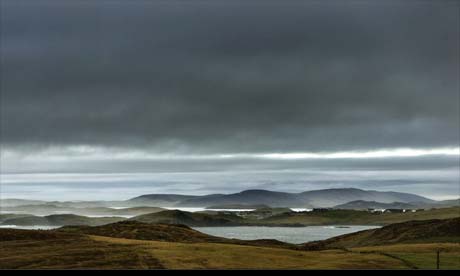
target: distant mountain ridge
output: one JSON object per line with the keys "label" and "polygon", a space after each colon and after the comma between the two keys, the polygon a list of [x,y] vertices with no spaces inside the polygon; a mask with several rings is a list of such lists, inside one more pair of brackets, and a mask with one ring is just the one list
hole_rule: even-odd
{"label": "distant mountain ridge", "polygon": [[[338,188],[334,189],[315,190],[298,193],[279,192],[264,190],[246,190],[241,192],[229,194],[191,195],[171,194],[146,194],[131,199],[118,201],[42,201],[18,199],[0,199],[0,205],[2,211],[13,212],[19,211],[39,215],[43,215],[57,213],[75,213],[83,215],[90,215],[94,213],[98,215],[123,215],[127,213],[136,215],[140,212],[145,213],[149,207],[189,207],[208,208],[214,206],[259,206],[301,208],[329,208],[356,201],[375,202],[381,204],[400,203],[413,205],[418,208],[434,208],[460,206],[460,200],[437,201],[414,194],[394,192],[384,192],[351,188]],[[136,209],[128,210],[129,207],[135,207]],[[145,210],[139,210],[140,206]]]}
{"label": "distant mountain ridge", "polygon": [[298,193],[279,192],[264,190],[246,190],[238,193],[228,194],[215,194],[200,196],[148,194],[133,198],[126,202],[141,202],[153,206],[196,207],[207,207],[217,205],[265,205],[273,207],[300,207],[304,208],[323,207],[332,207],[338,205],[360,200],[367,201],[373,201],[381,203],[391,203],[395,202],[408,203],[415,203],[413,202],[428,204],[435,203],[436,201],[414,194],[394,192],[384,192],[351,188],[341,188],[337,189],[329,189],[309,191]]}

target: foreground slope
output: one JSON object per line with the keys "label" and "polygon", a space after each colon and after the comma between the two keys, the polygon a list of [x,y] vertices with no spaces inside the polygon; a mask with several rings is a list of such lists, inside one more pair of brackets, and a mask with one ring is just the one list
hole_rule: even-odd
{"label": "foreground slope", "polygon": [[[458,236],[458,219],[445,220],[411,222],[384,227],[381,232],[363,235],[366,231],[343,236],[325,241],[322,248],[316,247],[319,251],[308,251],[309,247],[300,247],[283,248],[281,244],[269,244],[264,241],[255,241],[251,244],[238,244],[239,240],[232,240],[209,236],[184,226],[147,224],[131,221],[93,227],[75,226],[46,231],[34,230],[0,229],[0,268],[39,268],[43,269],[74,268],[94,268],[103,269],[122,268],[219,269],[252,269],[326,269],[435,268],[436,250],[442,250],[441,268],[460,269],[460,243],[439,243],[440,237],[447,241]],[[396,244],[389,245],[367,246],[371,243],[376,244],[384,239]],[[359,241],[352,244],[344,244],[351,240]],[[408,241],[419,243],[401,244]]]}
{"label": "foreground slope", "polygon": [[460,269],[460,244],[458,243],[436,243],[398,244],[381,246],[361,247],[348,249],[351,252],[364,254],[373,253],[371,254],[379,253],[403,261],[408,267],[418,269],[437,269],[437,252],[440,251],[440,256],[439,269]]}
{"label": "foreground slope", "polygon": [[312,242],[305,244],[305,249],[316,249],[347,248],[386,245],[392,244],[411,243],[446,242],[460,242],[460,218],[454,218],[452,219],[416,221],[411,221],[388,225],[381,228],[367,230],[331,238],[323,241]]}
{"label": "foreground slope", "polygon": [[240,240],[217,237],[202,233],[187,226],[183,225],[172,224],[144,223],[136,221],[125,221],[99,226],[67,226],[54,230],[54,232],[73,234],[81,234],[119,238],[141,240],[161,241],[166,242],[193,243],[223,243],[230,244],[251,245],[269,247],[276,247],[298,249],[296,245],[286,243],[275,240],[268,239],[252,240]]}
{"label": "foreground slope", "polygon": [[98,236],[91,237],[96,241],[105,242],[120,245],[126,245],[139,246],[159,260],[163,267],[171,269],[322,269],[349,269],[354,268],[358,269],[375,268],[408,268],[402,261],[379,254],[365,254],[350,252],[339,250],[330,250],[319,252],[313,252],[293,250],[278,248],[270,248],[254,246],[212,243],[199,243],[195,244],[162,242],[152,241],[141,241],[135,240],[110,238]]}
{"label": "foreground slope", "polygon": [[77,268],[82,269],[92,268],[103,269],[129,268],[142,269],[156,268],[183,269],[242,269],[246,268],[253,269],[303,269],[326,268],[333,269],[356,268],[408,268],[402,261],[379,254],[365,254],[335,250],[331,250],[320,252],[311,252],[277,248],[205,242],[195,243],[188,243],[153,241],[107,237],[50,231],[26,230],[0,229],[0,260],[0,269],[73,269]]}
{"label": "foreground slope", "polygon": [[176,242],[220,242],[226,240],[221,238],[211,236],[192,229],[184,225],[156,224],[143,223],[135,221],[125,221],[116,223],[93,227],[89,226],[66,226],[53,231],[58,233],[81,234],[104,236],[108,237],[132,239],[143,240],[150,240]]}
{"label": "foreground slope", "polygon": [[66,233],[38,230],[0,229],[0,269],[130,269],[163,268],[159,261],[146,251],[140,248],[127,245],[110,243],[97,241],[87,236]]}

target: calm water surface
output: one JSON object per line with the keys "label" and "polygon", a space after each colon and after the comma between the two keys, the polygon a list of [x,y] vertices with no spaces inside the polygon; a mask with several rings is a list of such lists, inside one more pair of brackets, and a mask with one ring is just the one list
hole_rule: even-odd
{"label": "calm water surface", "polygon": [[332,237],[359,231],[370,229],[379,228],[379,226],[319,226],[297,227],[270,227],[248,226],[224,227],[195,227],[196,230],[207,234],[220,237],[241,239],[243,240],[266,239],[274,239],[285,242],[294,243],[294,244],[303,243],[311,241],[327,239]]}

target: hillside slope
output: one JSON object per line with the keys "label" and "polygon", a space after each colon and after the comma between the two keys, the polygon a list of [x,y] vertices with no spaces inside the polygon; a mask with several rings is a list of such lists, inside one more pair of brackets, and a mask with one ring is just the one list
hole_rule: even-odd
{"label": "hillside slope", "polygon": [[308,202],[299,197],[298,194],[260,190],[248,190],[233,194],[197,197],[180,203],[180,206],[201,206],[206,207],[216,205],[265,205],[273,207],[292,207],[294,206],[311,207]]}
{"label": "hillside slope", "polygon": [[189,243],[219,243],[271,247],[275,247],[297,249],[298,246],[270,239],[248,240],[229,239],[225,238],[217,237],[202,233],[189,227],[184,225],[168,224],[160,224],[144,223],[136,221],[124,221],[106,225],[90,227],[86,226],[68,226],[53,230],[56,232],[74,234],[82,234],[118,238],[138,240],[144,240],[168,242]]}
{"label": "hillside slope", "polygon": [[[313,252],[277,248],[217,243],[184,243],[129,239],[98,236],[77,235],[70,238],[66,233],[46,235],[45,239],[41,236],[35,236],[36,230],[22,230],[0,229],[0,237],[9,236],[8,240],[0,241],[0,269],[159,269],[164,268],[175,269],[303,269],[325,268],[329,269],[374,268],[408,268],[403,262],[380,254],[362,254],[337,250],[333,251]],[[14,239],[21,235],[21,239]]]}
{"label": "hillside slope", "polygon": [[[435,268],[433,261],[435,251],[442,249],[441,268],[460,269],[460,248],[458,243],[431,243],[432,238],[443,234],[443,238],[457,234],[459,218],[453,220],[419,221],[384,227],[385,231],[373,235],[361,236],[359,246],[345,250],[329,249],[338,246],[345,246],[330,243],[314,248],[310,246],[283,248],[284,244],[271,241],[242,241],[219,238],[206,235],[184,226],[174,225],[161,225],[145,224],[133,221],[115,223],[110,225],[92,227],[76,226],[44,231],[34,230],[0,229],[0,269],[112,269],[116,268],[133,269],[165,268],[176,269],[198,268],[205,269],[243,269],[247,268],[258,269],[370,269],[383,268],[387,269],[408,268]],[[376,240],[386,239],[397,244],[390,245],[361,247],[371,239]],[[344,242],[347,236],[360,235],[368,231],[342,236]],[[408,240],[412,241],[425,241],[425,243],[405,244]],[[305,251],[310,249],[328,249],[317,251]],[[180,240],[183,242],[173,242],[169,240]]]}
{"label": "hillside slope", "polygon": [[356,200],[357,201],[353,201],[343,204],[341,204],[334,206],[334,209],[348,209],[357,210],[378,209],[415,209],[418,207],[412,204],[400,202],[386,203],[378,202],[374,201]]}
{"label": "hillside slope", "polygon": [[452,208],[443,208],[420,211],[414,213],[410,212],[402,213],[386,213],[382,214],[378,213],[371,213],[366,211],[352,210],[332,210],[323,212],[319,211],[296,213],[294,212],[281,214],[257,221],[258,223],[267,224],[271,224],[286,225],[293,224],[309,226],[313,225],[385,225],[414,220],[420,220],[443,219],[455,218],[460,216],[460,207],[454,207]]}
{"label": "hillside slope", "polygon": [[398,202],[407,203],[416,202],[431,203],[436,201],[414,194],[395,192],[384,192],[369,190],[364,190],[352,188],[344,188],[342,189],[330,189],[311,191],[304,192],[300,194],[303,199],[316,207],[331,207],[353,201],[359,200],[372,201],[384,203],[389,203]]}
{"label": "hillside slope", "polygon": [[164,208],[143,206],[122,208],[94,207],[81,208],[67,207],[63,207],[58,205],[50,204],[45,204],[41,205],[25,205],[9,207],[2,207],[2,211],[10,213],[23,214],[28,214],[38,216],[46,216],[56,214],[71,214],[83,216],[135,216],[150,213],[158,212],[164,210]]}
{"label": "hillside slope", "polygon": [[304,249],[316,249],[347,248],[385,245],[405,243],[449,242],[460,242],[460,217],[458,218],[439,220],[411,221],[387,225],[381,228],[362,231],[332,238],[322,241],[312,242],[305,244]]}
{"label": "hillside slope", "polygon": [[136,221],[124,221],[122,222],[115,223],[99,226],[65,226],[53,231],[60,233],[73,233],[102,236],[118,238],[134,239],[139,240],[149,240],[173,242],[221,242],[226,239],[211,236],[192,229],[184,225],[164,224],[158,224],[144,223]]}
{"label": "hillside slope", "polygon": [[161,212],[149,214],[142,215],[131,218],[130,220],[148,223],[176,224],[181,224],[193,227],[206,226],[225,226],[240,225],[243,219],[235,215],[229,214],[223,214],[219,213],[215,214],[195,213],[177,210],[167,210]]}
{"label": "hillside slope", "polygon": [[140,247],[96,241],[87,236],[78,234],[57,232],[53,231],[9,229],[0,229],[0,269],[155,269],[164,268],[157,259]]}
{"label": "hillside slope", "polygon": [[19,216],[6,219],[1,221],[1,225],[33,226],[53,226],[76,225],[91,225],[91,226],[107,224],[108,223],[112,223],[124,220],[126,218],[116,217],[89,217],[81,216],[70,214],[60,214],[62,215],[37,216]]}

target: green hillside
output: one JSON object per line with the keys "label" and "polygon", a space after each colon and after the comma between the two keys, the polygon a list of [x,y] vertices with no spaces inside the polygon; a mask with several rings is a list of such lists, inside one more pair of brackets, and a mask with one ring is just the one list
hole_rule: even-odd
{"label": "green hillside", "polygon": [[286,225],[290,224],[313,225],[335,225],[339,224],[344,225],[384,225],[414,220],[446,219],[460,217],[460,207],[454,207],[450,208],[443,208],[421,211],[413,213],[412,212],[404,213],[371,213],[366,211],[348,210],[333,210],[313,212],[305,212],[297,213],[293,212],[277,215],[258,221],[258,223],[265,224],[281,224]]}

